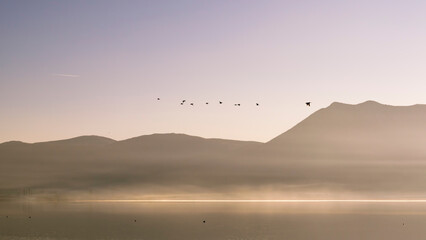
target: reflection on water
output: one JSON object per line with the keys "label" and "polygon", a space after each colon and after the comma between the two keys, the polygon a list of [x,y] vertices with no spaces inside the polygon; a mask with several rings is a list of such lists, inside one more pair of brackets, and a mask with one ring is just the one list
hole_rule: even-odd
{"label": "reflection on water", "polygon": [[355,239],[421,239],[426,233],[426,203],[387,204],[358,203],[53,203],[18,203],[10,203],[0,202],[0,239],[12,239],[21,240],[38,239],[42,240],[59,239],[216,239]]}

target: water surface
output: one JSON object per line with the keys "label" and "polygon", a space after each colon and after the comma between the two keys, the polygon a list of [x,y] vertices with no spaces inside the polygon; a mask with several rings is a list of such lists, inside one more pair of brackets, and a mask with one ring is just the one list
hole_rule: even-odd
{"label": "water surface", "polygon": [[0,239],[15,240],[86,239],[154,239],[158,240],[169,239],[181,240],[185,239],[227,239],[231,240],[290,239],[322,239],[327,240],[344,239],[422,239],[426,234],[426,203],[420,203],[31,203],[27,202],[21,203],[1,202],[0,207]]}

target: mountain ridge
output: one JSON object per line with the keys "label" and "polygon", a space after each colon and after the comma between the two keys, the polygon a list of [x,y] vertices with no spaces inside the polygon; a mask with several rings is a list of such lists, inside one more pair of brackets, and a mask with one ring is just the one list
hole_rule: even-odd
{"label": "mountain ridge", "polygon": [[[34,144],[57,143],[62,142],[60,143],[72,142],[80,140],[97,139],[102,139],[106,141],[117,142],[123,142],[127,141],[136,140],[142,138],[161,136],[172,136],[193,137],[201,139],[210,140],[221,140],[232,141],[245,142],[262,143],[266,143],[271,142],[274,138],[266,142],[261,142],[253,140],[240,140],[236,139],[214,138],[208,138],[200,136],[191,135],[183,133],[177,133],[171,132],[169,133],[155,133],[142,135],[129,138],[121,140],[117,140],[110,138],[102,136],[94,135],[83,135],[70,138],[37,142],[31,143],[24,142],[17,140],[7,141],[0,144],[0,145],[8,143],[11,144],[23,143],[26,144]],[[320,111],[327,109],[332,109],[341,108],[349,110],[355,110],[361,107],[374,107],[397,108],[401,108],[405,109],[426,107],[426,104],[398,105],[393,105],[383,104],[373,100],[368,100],[363,102],[355,104],[344,103],[335,101],[331,103],[328,107],[322,108],[311,114],[303,120],[283,133],[290,131],[294,127],[298,125],[302,122],[307,119],[314,114]]]}

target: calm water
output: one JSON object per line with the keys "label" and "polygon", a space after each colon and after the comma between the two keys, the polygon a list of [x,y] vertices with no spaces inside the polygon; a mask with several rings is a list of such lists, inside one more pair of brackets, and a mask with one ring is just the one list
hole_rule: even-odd
{"label": "calm water", "polygon": [[264,239],[322,239],[326,240],[341,239],[421,239],[426,238],[426,203],[397,204],[347,203],[198,203],[72,203],[40,204],[24,203],[18,204],[0,203],[0,239],[16,240],[81,239],[174,239],[178,240],[197,239],[251,239],[255,240]]}

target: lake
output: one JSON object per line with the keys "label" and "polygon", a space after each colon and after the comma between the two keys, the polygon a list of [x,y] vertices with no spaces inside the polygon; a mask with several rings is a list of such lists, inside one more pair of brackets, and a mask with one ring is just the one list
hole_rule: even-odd
{"label": "lake", "polygon": [[42,203],[22,202],[18,203],[0,202],[0,239],[12,240],[89,239],[153,239],[157,240],[170,239],[180,240],[195,239],[251,240],[270,239],[322,239],[326,240],[341,239],[423,239],[426,234],[426,203],[74,203],[70,202],[56,203]]}

